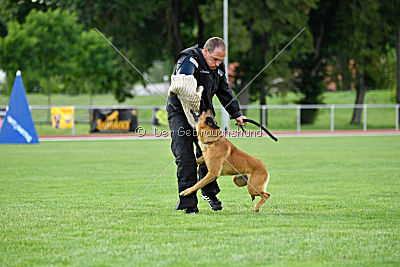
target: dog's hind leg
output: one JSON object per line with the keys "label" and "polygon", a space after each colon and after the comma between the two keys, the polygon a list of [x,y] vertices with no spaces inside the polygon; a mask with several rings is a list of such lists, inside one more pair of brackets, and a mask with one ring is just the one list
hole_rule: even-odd
{"label": "dog's hind leg", "polygon": [[248,182],[248,191],[253,201],[256,196],[260,196],[261,198],[259,202],[255,204],[254,209],[255,213],[259,211],[261,207],[270,196],[270,194],[266,192],[266,187],[268,183],[269,179],[269,175],[267,171],[263,170],[255,173],[252,173]]}
{"label": "dog's hind leg", "polygon": [[254,208],[254,212],[258,212],[259,211],[261,207],[270,196],[270,194],[266,192],[262,192],[260,196],[261,196],[261,198],[259,202],[255,204]]}

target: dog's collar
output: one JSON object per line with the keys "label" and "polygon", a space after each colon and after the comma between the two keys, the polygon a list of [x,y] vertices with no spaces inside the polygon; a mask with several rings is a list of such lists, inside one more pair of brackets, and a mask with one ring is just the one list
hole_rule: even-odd
{"label": "dog's collar", "polygon": [[217,139],[209,142],[205,142],[199,141],[204,144],[209,145],[216,142],[220,141],[220,140],[222,136],[218,136]]}

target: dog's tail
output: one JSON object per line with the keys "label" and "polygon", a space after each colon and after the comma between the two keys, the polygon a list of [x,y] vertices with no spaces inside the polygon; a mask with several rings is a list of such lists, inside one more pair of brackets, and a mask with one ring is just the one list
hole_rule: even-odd
{"label": "dog's tail", "polygon": [[245,118],[247,119],[243,119],[244,122],[249,122],[263,129],[269,136],[271,138],[276,142],[279,140],[274,136],[263,126],[257,122],[253,120],[249,119]]}

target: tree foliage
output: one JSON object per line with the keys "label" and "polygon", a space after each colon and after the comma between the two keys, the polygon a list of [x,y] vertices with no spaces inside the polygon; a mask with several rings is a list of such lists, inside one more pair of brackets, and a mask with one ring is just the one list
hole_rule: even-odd
{"label": "tree foliage", "polygon": [[97,93],[106,93],[111,91],[115,92],[119,85],[117,81],[119,72],[115,53],[110,47],[99,35],[95,30],[91,29],[91,30],[82,32],[81,36],[79,53],[76,54],[76,59],[74,59],[77,65],[74,73],[75,77],[81,77],[84,79],[73,79],[75,91],[74,93],[89,93],[92,102],[92,96]]}
{"label": "tree foliage", "polygon": [[[308,30],[304,31],[291,46],[287,47],[283,53],[269,65],[265,71],[259,73],[302,29],[306,26],[307,16],[311,9],[315,7],[316,1],[241,1],[231,0],[229,4],[229,61],[240,63],[236,69],[236,78],[233,87],[238,94],[242,105],[258,100],[261,105],[266,104],[266,96],[271,93],[271,88],[280,86],[280,93],[293,89],[293,71],[288,65],[297,58],[300,53],[304,53],[312,49],[312,36]],[[203,19],[207,19],[210,26],[206,30],[205,36],[222,35],[222,1],[210,1],[202,7]],[[274,84],[275,78],[281,78],[281,85]]]}
{"label": "tree foliage", "polygon": [[63,82],[70,74],[74,68],[74,62],[71,60],[78,52],[79,47],[77,45],[81,32],[81,26],[76,23],[76,17],[68,11],[57,10],[44,12],[33,9],[26,18],[25,23],[21,24],[15,21],[8,24],[8,35],[2,40],[1,47],[1,67],[8,73],[7,77],[12,77],[16,70],[19,69],[24,73],[24,79],[29,91],[44,91],[49,94],[57,88],[50,88],[47,80],[51,78],[59,81],[61,87]]}
{"label": "tree foliage", "polygon": [[67,10],[49,10],[45,12],[33,9],[26,18],[23,25],[16,21],[10,22],[7,27],[8,33],[6,37],[2,39],[0,44],[1,48],[0,60],[2,68],[7,72],[7,79],[13,80],[16,70],[20,69],[23,74],[27,90],[31,92],[44,92],[49,96],[55,92],[66,92],[73,93],[88,92],[92,94],[96,92],[106,92],[115,90],[119,86],[116,82],[118,79],[117,74],[118,70],[113,52],[100,36],[93,30],[87,32],[83,30],[83,26],[77,23],[76,15]]}
{"label": "tree foliage", "polygon": [[[138,82],[146,83],[142,76],[100,37],[93,29],[97,28],[143,73],[151,69],[155,62],[167,62],[164,74],[170,75],[174,58],[180,50],[198,43],[201,47],[210,36],[223,36],[223,0],[197,0],[193,1],[167,0],[127,1],[63,0],[21,1],[3,0],[0,9],[0,68],[7,71],[7,77],[13,77],[16,69],[22,69],[28,90],[42,92],[47,90],[80,93],[112,92],[119,101],[131,96],[132,85]],[[315,104],[324,102],[320,95],[326,88],[326,77],[338,82],[339,89],[348,89],[355,83],[358,94],[355,103],[363,103],[363,97],[367,89],[393,86],[393,68],[388,62],[392,59],[386,56],[395,48],[400,58],[400,45],[399,0],[260,0],[239,1],[229,0],[229,61],[237,63],[235,82],[232,86],[239,95],[241,103],[246,104],[255,101],[266,105],[266,95],[275,93],[282,94],[290,90],[298,92],[300,104]],[[304,26],[306,30],[253,81],[255,77]],[[312,123],[317,113],[311,110],[302,112],[302,123]],[[400,78],[400,64],[397,63],[397,71]],[[358,123],[357,114],[353,122]],[[350,61],[355,63],[349,68]]]}
{"label": "tree foliage", "polygon": [[[368,89],[387,87],[387,79],[383,79],[387,70],[387,57],[386,44],[388,29],[388,25],[382,17],[380,13],[380,1],[372,0],[361,1],[355,0],[348,1],[342,0],[338,0],[338,10],[335,17],[333,30],[331,34],[334,38],[329,44],[331,48],[332,53],[328,55],[331,64],[340,63],[335,66],[341,69],[344,77],[351,77],[351,72],[355,71],[354,83],[357,92],[355,104],[363,104],[365,95]],[[356,124],[360,124],[361,120],[361,109],[357,108],[354,111],[351,123]],[[349,68],[349,61],[354,62],[353,69]]]}
{"label": "tree foliage", "polygon": [[[84,23],[88,29],[93,28],[97,28],[106,35],[113,37],[113,43],[126,57],[133,65],[143,73],[147,71],[152,65],[154,60],[162,60],[168,58],[171,54],[167,52],[167,37],[168,31],[166,27],[166,11],[167,3],[165,0],[159,1],[154,0],[133,2],[128,0],[116,1],[98,1],[90,0],[82,1],[74,0],[70,8],[77,12],[80,22]],[[131,85],[140,82],[145,83],[142,76],[127,62],[122,57],[118,56],[118,63],[121,68],[117,71],[120,78],[118,89],[114,91],[115,96],[119,101],[123,101],[127,97],[132,97],[131,92]],[[117,55],[117,51],[113,52]]]}
{"label": "tree foliage", "polygon": [[[298,104],[319,104],[323,103],[322,94],[325,90],[324,78],[326,74],[326,58],[329,57],[329,34],[332,30],[331,22],[336,13],[337,7],[334,1],[321,0],[318,4],[317,8],[311,10],[308,16],[308,21],[307,25],[313,37],[313,49],[299,54],[296,60],[292,61],[291,68],[293,69],[297,69],[295,84],[297,90],[301,95]],[[301,124],[309,124],[313,123],[317,115],[318,111],[317,109],[303,109],[301,112]]]}

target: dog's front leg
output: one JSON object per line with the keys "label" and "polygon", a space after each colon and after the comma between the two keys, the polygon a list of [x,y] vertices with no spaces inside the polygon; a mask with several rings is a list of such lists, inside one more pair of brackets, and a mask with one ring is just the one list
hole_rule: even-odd
{"label": "dog's front leg", "polygon": [[180,193],[181,196],[186,196],[191,194],[194,192],[195,192],[203,187],[209,183],[215,180],[220,175],[217,175],[212,172],[208,172],[206,176],[201,180],[198,182],[193,186],[189,188],[188,188]]}
{"label": "dog's front leg", "polygon": [[206,164],[208,169],[208,172],[206,176],[195,184],[195,185],[185,190],[180,193],[181,196],[186,196],[191,194],[202,188],[204,186],[213,181],[220,176],[222,168],[226,154],[226,152],[223,148],[217,147],[211,147],[207,152]]}
{"label": "dog's front leg", "polygon": [[196,164],[199,165],[204,163],[205,162],[204,157],[204,155],[203,155],[197,159],[196,160]]}

